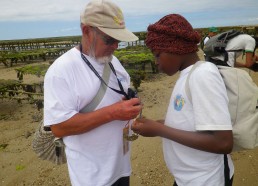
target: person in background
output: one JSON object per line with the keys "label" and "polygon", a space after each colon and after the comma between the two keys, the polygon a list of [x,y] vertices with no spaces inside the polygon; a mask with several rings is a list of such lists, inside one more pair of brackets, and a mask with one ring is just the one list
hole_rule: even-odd
{"label": "person in background", "polygon": [[[228,41],[227,45],[225,49],[227,52],[227,56],[223,55],[214,57],[212,57],[212,60],[214,60],[220,64],[225,65],[223,66],[238,67],[242,67],[250,69],[257,72],[258,70],[258,66],[256,62],[257,60],[258,62],[258,57],[256,54],[255,56],[255,51],[258,46],[258,39],[257,37],[253,37],[247,34],[241,34],[237,36]],[[243,54],[244,59],[244,63],[242,63],[236,59]]]}
{"label": "person in background", "polygon": [[204,39],[204,46],[206,42],[212,37],[216,35],[217,35],[218,31],[219,30],[215,27],[210,27],[209,29],[209,33],[208,34]]}
{"label": "person in background", "polygon": [[[73,48],[61,56],[51,65],[46,74],[44,81],[44,126],[49,126],[55,136],[63,138],[65,149],[69,174],[72,186],[129,186],[129,177],[131,173],[130,156],[130,146],[123,140],[123,130],[126,124],[137,116],[141,110],[142,106],[138,98],[133,98],[129,100],[125,99],[127,89],[130,85],[130,77],[113,53],[117,48],[120,41],[134,41],[139,39],[133,33],[126,29],[123,14],[120,8],[112,2],[105,0],[94,0],[89,2],[80,17],[82,34],[81,45]],[[104,96],[96,108],[97,109],[84,113],[80,112],[95,96],[101,85],[101,81],[97,75],[102,77],[104,66],[110,62],[111,64],[109,68],[113,68],[110,74],[110,80],[105,83],[109,86],[106,91]],[[125,149],[125,144],[129,147]]]}
{"label": "person in background", "polygon": [[[208,35],[203,38],[201,47],[203,51],[204,46],[209,39],[214,36],[217,35],[218,31],[217,27],[209,27],[208,31],[209,29],[209,31]],[[207,59],[205,53],[204,52],[204,57],[206,61]]]}
{"label": "person in background", "polygon": [[[146,42],[147,47],[149,47],[155,57],[158,66],[160,70],[170,76],[180,72],[179,78],[174,87],[169,103],[165,120],[163,122],[159,121],[155,121],[147,118],[139,118],[133,123],[131,128],[134,132],[147,137],[152,137],[159,136],[163,138],[163,151],[166,164],[175,179],[174,186],[217,186],[232,185],[234,172],[234,166],[229,154],[232,150],[233,146],[233,138],[231,121],[228,106],[228,99],[225,85],[217,67],[213,63],[201,62],[197,53],[200,40],[200,36],[198,32],[194,31],[190,23],[182,16],[178,14],[169,14],[148,27]],[[186,82],[190,72],[193,67],[195,67],[189,78],[189,86],[191,98],[188,97],[186,91]]]}

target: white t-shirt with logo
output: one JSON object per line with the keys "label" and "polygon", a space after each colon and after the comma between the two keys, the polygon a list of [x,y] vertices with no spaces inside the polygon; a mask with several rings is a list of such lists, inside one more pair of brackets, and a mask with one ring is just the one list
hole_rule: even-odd
{"label": "white t-shirt with logo", "polygon": [[[102,186],[111,185],[118,179],[125,176],[130,176],[131,172],[130,159],[130,151],[125,154],[123,152],[123,129],[128,121],[117,121],[117,120],[105,124],[88,132],[78,135],[67,136],[63,138],[66,148],[67,164],[72,185]],[[97,77],[82,59],[79,50],[73,48],[56,60],[50,67],[45,77],[44,84],[44,126],[54,125],[67,120],[76,114],[94,98],[100,86],[100,81]],[[116,57],[113,57],[112,62],[119,80],[121,82],[126,92],[130,84],[130,77]],[[104,107],[122,100],[123,96],[115,92],[108,87],[102,100],[95,110]],[[88,56],[86,57],[98,72],[101,77],[104,65],[98,63]],[[120,91],[116,77],[112,71],[108,85]]]}
{"label": "white t-shirt with logo", "polygon": [[[185,83],[189,72],[192,66],[189,67],[180,72],[180,76],[176,83],[172,93],[165,121],[165,124],[171,127],[187,131],[202,131],[225,130],[232,130],[230,115],[228,109],[228,99],[225,86],[217,68],[214,64],[207,62],[198,66],[192,74],[189,80],[189,84],[192,98],[192,103],[187,97],[185,90]],[[189,186],[219,186],[224,185],[224,160],[223,154],[216,154],[194,149],[180,144],[164,138],[163,141],[163,148],[165,161],[170,171],[173,175],[178,185]],[[231,177],[235,171],[230,156],[228,156],[230,171]]]}

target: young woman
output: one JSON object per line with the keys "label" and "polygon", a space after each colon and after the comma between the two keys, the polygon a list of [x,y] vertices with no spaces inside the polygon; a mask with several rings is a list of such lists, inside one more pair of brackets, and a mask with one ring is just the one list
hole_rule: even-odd
{"label": "young woman", "polygon": [[233,162],[228,154],[232,151],[233,143],[232,127],[228,108],[228,99],[224,83],[217,68],[214,64],[208,62],[199,64],[191,74],[189,78],[189,85],[191,98],[188,97],[185,90],[186,86],[186,81],[190,71],[194,64],[200,60],[197,54],[198,48],[197,44],[200,42],[200,35],[194,30],[189,22],[183,16],[176,14],[171,14],[164,17],[154,24],[149,26],[147,35],[146,44],[151,50],[155,56],[159,69],[168,75],[171,76],[180,70],[180,76],[176,83],[172,93],[164,123],[145,118],[137,119],[132,126],[134,132],[147,137],[159,136],[163,138],[163,151],[166,164],[175,179],[174,185],[185,186],[213,186],[232,185],[234,170]]}

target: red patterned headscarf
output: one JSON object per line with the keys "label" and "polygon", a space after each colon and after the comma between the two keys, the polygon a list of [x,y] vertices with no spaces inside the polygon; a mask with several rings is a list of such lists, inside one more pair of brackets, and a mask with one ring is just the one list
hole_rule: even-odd
{"label": "red patterned headscarf", "polygon": [[164,17],[154,24],[148,25],[148,30],[147,37],[145,41],[147,46],[152,50],[160,52],[164,52],[176,54],[180,55],[195,52],[199,50],[197,45],[200,41],[201,38],[198,32],[193,30],[191,25],[185,18],[180,15],[176,14],[171,14]]}

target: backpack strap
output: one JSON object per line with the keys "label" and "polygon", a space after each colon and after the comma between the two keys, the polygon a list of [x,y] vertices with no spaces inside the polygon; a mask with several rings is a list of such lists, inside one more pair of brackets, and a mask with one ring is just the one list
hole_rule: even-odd
{"label": "backpack strap", "polygon": [[[80,113],[83,113],[95,110],[95,109],[101,101],[103,98],[107,89],[107,85],[106,87],[102,81],[101,84],[97,93],[90,103],[86,105],[83,109],[80,110]],[[105,63],[104,70],[103,69],[102,79],[106,82],[108,83],[109,81],[111,70],[111,69],[108,64],[109,63]]]}
{"label": "backpack strap", "polygon": [[235,59],[234,59],[236,62],[236,52],[242,52],[244,57],[245,53],[245,50],[241,49],[237,49],[235,50],[225,50],[225,52],[224,61],[227,62],[228,60],[228,52],[234,52]]}
{"label": "backpack strap", "polygon": [[204,63],[204,61],[199,61],[195,63],[191,69],[187,77],[185,85],[185,91],[187,96],[190,101],[191,102],[192,102],[192,98],[190,90],[189,83],[190,76],[193,72],[200,64]]}
{"label": "backpack strap", "polygon": [[[193,72],[199,65],[203,63],[203,61],[198,61],[198,62],[194,64],[188,75],[186,82],[185,87],[186,94],[191,103],[192,103],[192,98],[190,90],[189,83],[190,76]],[[229,167],[228,162],[227,154],[225,154],[223,155],[224,159],[224,174],[225,186],[230,186],[230,171]]]}
{"label": "backpack strap", "polygon": [[231,185],[230,182],[230,171],[228,163],[228,159],[227,154],[224,154],[224,172],[225,186],[230,186]]}

